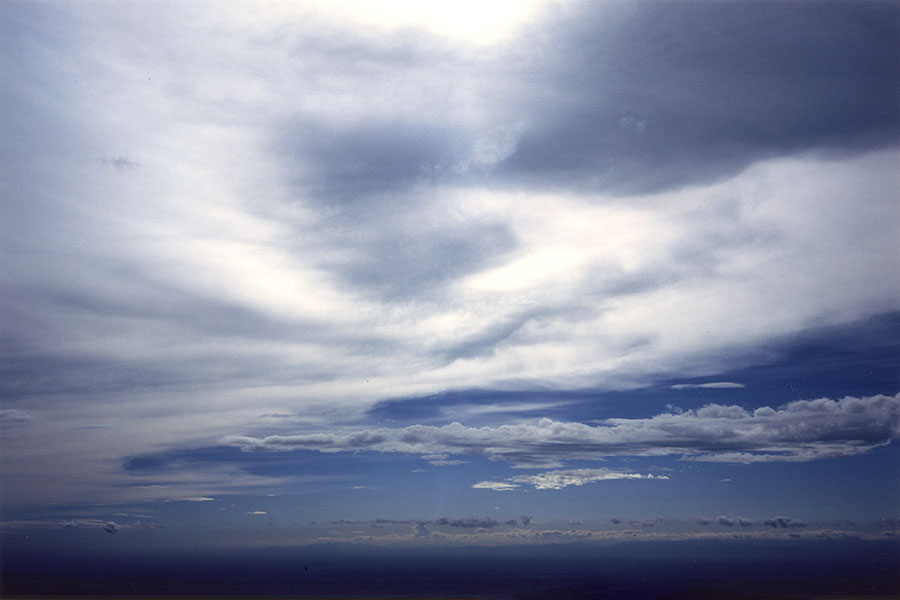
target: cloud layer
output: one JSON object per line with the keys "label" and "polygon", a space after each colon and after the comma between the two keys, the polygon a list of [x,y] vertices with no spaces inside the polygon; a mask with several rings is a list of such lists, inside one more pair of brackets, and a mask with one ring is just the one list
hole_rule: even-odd
{"label": "cloud layer", "polygon": [[[681,413],[589,423],[550,401],[493,413],[483,406],[456,406],[465,425],[386,427],[371,410],[382,403],[464,389],[512,391],[625,390],[665,381],[698,394],[737,391],[722,372],[771,360],[767,344],[809,328],[852,323],[900,310],[897,288],[898,34],[895,2],[763,3],[569,2],[504,4],[500,11],[473,2],[427,15],[422,7],[313,2],[264,4],[164,2],[158,5],[21,2],[0,2],[2,99],[0,196],[3,208],[0,375],[4,502],[57,504],[60,498],[202,498],[274,483],[277,478],[213,469],[153,482],[154,491],[121,484],[123,458],[226,442],[250,450],[374,451],[430,456],[437,466],[456,463],[450,456],[476,454],[521,465],[548,466],[579,458],[662,455],[727,462],[802,461],[867,452],[896,436],[896,400],[897,384],[851,392],[858,398],[792,404],[768,413],[717,404]],[[500,481],[495,488],[534,482]]]}
{"label": "cloud layer", "polygon": [[[477,454],[526,466],[557,465],[566,460],[599,459],[609,456],[648,456],[679,455],[688,460],[739,463],[790,461],[799,462],[860,454],[886,444],[900,435],[900,394],[889,396],[795,401],[777,409],[763,407],[750,411],[735,405],[709,404],[699,409],[658,415],[645,419],[608,419],[598,425],[542,419],[536,422],[476,428],[454,423],[440,427],[417,425],[397,429],[381,428],[344,432],[268,436],[263,438],[227,437],[221,443],[239,446],[246,451],[282,451],[296,448],[332,452],[362,450],[427,455],[436,453],[455,454]],[[531,483],[540,488],[568,485],[617,474],[605,471],[591,472],[558,471],[544,478],[511,480]]]}

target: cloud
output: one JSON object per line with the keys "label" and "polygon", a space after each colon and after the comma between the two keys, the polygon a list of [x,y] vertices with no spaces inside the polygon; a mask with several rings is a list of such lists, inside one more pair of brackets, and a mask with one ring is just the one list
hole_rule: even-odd
{"label": "cloud", "polygon": [[11,425],[28,423],[34,420],[34,417],[30,414],[24,411],[17,409],[2,409],[0,412],[0,427],[7,425]]}
{"label": "cloud", "polygon": [[839,400],[824,398],[791,402],[777,409],[763,407],[750,411],[739,406],[712,404],[677,414],[665,413],[642,419],[608,418],[598,426],[542,419],[536,422],[476,428],[453,423],[441,427],[418,425],[395,429],[381,428],[346,432],[324,432],[256,438],[244,436],[223,438],[221,443],[240,447],[245,451],[278,451],[305,449],[329,452],[364,450],[418,454],[478,454],[523,465],[547,465],[575,459],[597,459],[607,456],[646,456],[679,455],[688,460],[741,463],[782,461],[799,462],[860,454],[886,444],[900,435],[900,394],[892,396],[846,397]]}
{"label": "cloud", "polygon": [[[753,525],[752,521],[743,517],[736,518],[736,519],[723,516],[719,516],[716,520],[718,524],[728,527],[731,527],[735,525],[739,525],[742,527],[749,527]],[[704,520],[698,521],[703,525],[708,524],[708,521]]]}
{"label": "cloud", "polygon": [[[800,460],[865,452],[895,435],[889,418],[880,433],[868,415],[837,414],[833,431],[814,415],[794,433],[781,412],[715,418],[697,413],[588,426],[549,401],[529,407],[458,407],[413,428],[378,428],[371,408],[390,399],[426,398],[457,386],[508,391],[617,390],[659,382],[695,382],[759,359],[767,342],[812,324],[844,323],[896,309],[896,162],[897,117],[895,5],[756,5],[575,4],[540,19],[502,46],[472,48],[419,30],[371,28],[331,12],[180,4],[150,14],[127,3],[92,12],[80,4],[0,3],[0,44],[10,85],[4,96],[3,254],[1,395],[19,412],[4,412],[4,497],[23,506],[65,498],[127,500],[210,496],[288,480],[238,470],[158,476],[181,465],[148,455],[160,448],[198,447],[224,437],[245,448],[471,454],[544,467],[577,457],[666,454],[729,461]],[[121,473],[85,468],[85,464],[118,464],[132,456]],[[492,428],[423,425],[489,420]],[[72,429],[91,423],[110,423],[113,431]],[[521,422],[522,417],[552,416],[552,422]]]}
{"label": "cloud", "polygon": [[482,481],[472,485],[473,488],[478,489],[486,489],[496,491],[511,491],[520,487],[519,485],[507,482],[487,481]]}
{"label": "cloud", "polygon": [[529,476],[519,476],[511,478],[513,482],[529,484],[538,489],[551,489],[556,490],[573,485],[580,486],[593,482],[610,480],[631,479],[659,479],[666,480],[670,478],[664,475],[656,476],[652,474],[644,475],[633,473],[628,473],[611,469],[574,469],[572,470],[557,470]]}
{"label": "cloud", "polygon": [[107,533],[114,534],[119,531],[119,526],[114,522],[110,521],[105,524],[103,528]]}
{"label": "cloud", "polygon": [[733,382],[708,382],[710,383],[690,384],[680,384],[670,385],[671,389],[681,390],[684,389],[738,389],[746,387],[742,384]]}
{"label": "cloud", "polygon": [[470,529],[481,528],[492,528],[497,526],[501,523],[495,519],[489,518],[481,518],[471,517],[469,518],[452,520],[445,518],[436,519],[433,523],[435,525],[443,525],[458,528]]}
{"label": "cloud", "polygon": [[577,186],[626,192],[657,190],[729,176],[764,157],[819,148],[845,152],[894,143],[900,131],[896,52],[898,7],[891,3],[833,3],[813,12],[805,4],[744,2],[672,4],[663,2],[611,3],[598,10],[594,3],[586,2],[541,26],[553,33],[529,55],[536,57],[525,69],[541,85],[525,103],[531,118],[513,153],[502,165],[505,172],[538,185]]}
{"label": "cloud", "polygon": [[773,517],[762,520],[762,523],[767,526],[777,529],[794,528],[801,528],[806,527],[805,522],[796,520],[786,517]]}

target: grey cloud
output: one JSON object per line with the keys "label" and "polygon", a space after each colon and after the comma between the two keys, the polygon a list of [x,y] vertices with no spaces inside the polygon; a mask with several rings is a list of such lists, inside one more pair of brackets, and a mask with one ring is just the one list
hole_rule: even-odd
{"label": "grey cloud", "polygon": [[113,534],[118,533],[119,529],[118,525],[114,522],[110,521],[110,522],[106,523],[103,529],[108,533]]}
{"label": "grey cloud", "polygon": [[777,529],[779,528],[783,529],[788,528],[802,528],[806,527],[805,522],[785,517],[771,517],[773,518],[768,518],[762,521],[763,524]]}
{"label": "grey cloud", "polygon": [[300,163],[303,173],[295,185],[321,201],[348,203],[372,202],[374,195],[390,191],[396,192],[417,182],[427,182],[454,168],[462,151],[462,144],[454,139],[455,133],[438,125],[401,120],[368,120],[357,123],[340,123],[324,124],[317,120],[301,121],[292,127],[283,128],[281,145],[285,148],[285,156]]}
{"label": "grey cloud", "polygon": [[24,411],[17,409],[2,409],[0,412],[0,427],[7,425],[23,424],[33,421],[34,417],[30,414]]}
{"label": "grey cloud", "polygon": [[673,389],[679,390],[688,389],[738,389],[746,387],[742,384],[733,382],[707,382],[709,383],[689,384],[677,384],[670,386]]}
{"label": "grey cloud", "polygon": [[496,519],[488,518],[481,518],[471,517],[469,518],[452,520],[445,518],[436,519],[433,523],[436,525],[441,525],[459,528],[471,529],[480,528],[486,529],[495,527],[500,524]]}
{"label": "grey cloud", "polygon": [[679,455],[688,460],[741,463],[782,461],[799,462],[865,453],[900,436],[900,393],[894,396],[848,397],[838,400],[826,399],[795,401],[777,409],[766,407],[751,412],[741,407],[713,404],[677,414],[666,413],[643,419],[608,419],[598,426],[542,419],[537,422],[476,428],[454,423],[440,427],[417,425],[397,429],[383,428],[344,433],[336,432],[270,436],[265,438],[231,437],[221,440],[225,444],[238,446],[247,451],[272,451],[299,448],[326,451],[370,450],[416,454],[483,454],[495,460],[504,460],[524,465],[553,466],[564,460],[601,458],[605,456],[630,456]]}
{"label": "grey cloud", "polygon": [[683,3],[650,2],[606,4],[600,8],[590,2],[555,24],[542,24],[545,43],[529,54],[534,57],[530,72],[539,85],[528,102],[533,125],[524,134],[501,170],[538,186],[549,180],[557,184],[621,191],[649,191],[728,176],[764,157],[816,148],[855,151],[897,142],[900,131],[898,113],[898,5],[890,2],[830,2],[825,5],[791,2],[753,2]]}
{"label": "grey cloud", "polygon": [[121,156],[111,159],[102,159],[99,161],[103,164],[108,165],[120,170],[126,170],[139,168],[140,164],[125,157]]}
{"label": "grey cloud", "polygon": [[[719,516],[716,520],[718,524],[725,526],[730,527],[737,525],[745,528],[753,525],[752,521],[743,517],[736,518],[731,518],[724,516]],[[701,524],[708,524],[708,522],[701,522]]]}
{"label": "grey cloud", "polygon": [[372,292],[388,300],[407,298],[437,288],[447,281],[495,264],[515,247],[515,238],[507,227],[499,223],[467,222],[455,224],[451,218],[439,224],[426,224],[431,217],[417,219],[416,208],[397,208],[397,213],[387,210],[368,221],[356,222],[357,216],[337,225],[336,237],[344,240],[343,259],[339,261],[324,260],[322,264],[357,289]]}

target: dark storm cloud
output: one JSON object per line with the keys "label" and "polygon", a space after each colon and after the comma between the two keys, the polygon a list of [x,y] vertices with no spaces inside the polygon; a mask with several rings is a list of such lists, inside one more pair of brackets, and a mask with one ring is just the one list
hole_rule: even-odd
{"label": "dark storm cloud", "polygon": [[504,173],[540,186],[547,182],[623,192],[650,191],[723,178],[764,157],[805,150],[858,151],[898,141],[898,55],[900,6],[891,2],[642,2],[631,5],[585,3],[584,7],[536,36],[532,75],[536,85],[527,101],[533,122],[501,169]]}

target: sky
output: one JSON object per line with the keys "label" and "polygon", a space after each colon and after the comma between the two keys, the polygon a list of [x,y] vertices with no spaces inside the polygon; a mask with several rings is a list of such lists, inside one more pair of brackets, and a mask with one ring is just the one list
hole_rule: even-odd
{"label": "sky", "polygon": [[896,537],[900,518],[900,208],[897,173],[900,156],[900,5],[892,2],[505,2],[53,2],[8,0],[0,4],[2,264],[0,413],[0,532],[8,543],[24,531],[53,544],[117,544],[145,548],[296,545],[324,542],[435,545],[641,539]]}

